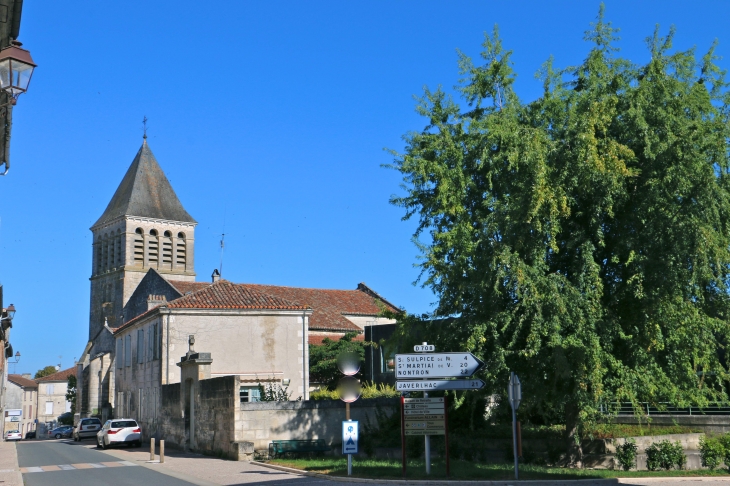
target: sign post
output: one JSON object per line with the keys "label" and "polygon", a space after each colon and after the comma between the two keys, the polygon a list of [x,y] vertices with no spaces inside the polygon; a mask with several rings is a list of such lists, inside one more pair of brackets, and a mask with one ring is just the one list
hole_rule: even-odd
{"label": "sign post", "polygon": [[358,421],[347,420],[342,422],[342,453],[347,454],[348,476],[352,475],[352,454],[358,454],[359,425]]}
{"label": "sign post", "polygon": [[350,403],[355,401],[359,398],[361,391],[359,381],[353,377],[360,370],[360,365],[359,356],[351,352],[343,352],[338,357],[337,364],[339,369],[345,376],[338,381],[338,393],[341,400],[345,402],[346,406],[346,420],[342,422],[342,453],[347,454],[348,476],[352,476],[352,454],[358,454],[358,421],[352,421],[350,414]]}
{"label": "sign post", "polygon": [[521,400],[521,384],[517,375],[513,371],[510,374],[510,379],[508,387],[508,396],[512,410],[513,447],[515,478],[517,481],[518,477],[518,463],[517,440],[517,432],[516,411],[520,404]]}

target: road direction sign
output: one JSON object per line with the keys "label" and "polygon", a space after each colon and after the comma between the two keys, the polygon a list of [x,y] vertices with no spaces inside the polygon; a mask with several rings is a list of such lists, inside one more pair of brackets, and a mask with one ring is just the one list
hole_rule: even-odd
{"label": "road direction sign", "polygon": [[411,378],[437,378],[470,377],[485,365],[471,353],[420,353],[418,354],[396,354],[395,364],[396,379]]}
{"label": "road direction sign", "polygon": [[359,425],[358,421],[350,421],[342,421],[342,454],[358,454],[358,433]]}
{"label": "road direction sign", "polygon": [[513,373],[511,373],[510,379],[508,387],[508,397],[511,405],[514,410],[517,410],[520,404],[521,400],[521,383],[517,375]]}
{"label": "road direction sign", "polygon": [[486,383],[479,379],[470,379],[466,380],[420,380],[396,381],[396,391],[426,391],[449,390],[474,390],[483,388]]}

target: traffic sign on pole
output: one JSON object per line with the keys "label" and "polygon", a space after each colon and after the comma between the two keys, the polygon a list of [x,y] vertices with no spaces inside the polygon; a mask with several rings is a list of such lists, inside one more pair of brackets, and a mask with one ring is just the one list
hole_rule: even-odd
{"label": "traffic sign on pole", "polygon": [[407,354],[396,354],[395,364],[396,379],[403,378],[437,378],[470,377],[484,366],[483,362],[470,353],[465,352],[461,353],[429,353]]}
{"label": "traffic sign on pole", "polygon": [[418,380],[396,381],[396,391],[427,391],[450,390],[475,390],[483,388],[486,383],[479,379],[470,379],[466,380]]}
{"label": "traffic sign on pole", "polygon": [[517,375],[511,372],[510,379],[508,390],[508,397],[511,405],[514,410],[518,409],[521,402],[521,383]]}

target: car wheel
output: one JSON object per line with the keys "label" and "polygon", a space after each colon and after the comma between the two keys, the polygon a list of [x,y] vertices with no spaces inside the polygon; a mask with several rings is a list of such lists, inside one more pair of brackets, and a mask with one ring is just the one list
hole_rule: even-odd
{"label": "car wheel", "polygon": [[56,439],[60,439],[62,437],[61,434],[57,434],[54,436]]}
{"label": "car wheel", "polygon": [[134,443],[134,447],[138,447],[137,448],[141,447],[141,441],[137,441]]}

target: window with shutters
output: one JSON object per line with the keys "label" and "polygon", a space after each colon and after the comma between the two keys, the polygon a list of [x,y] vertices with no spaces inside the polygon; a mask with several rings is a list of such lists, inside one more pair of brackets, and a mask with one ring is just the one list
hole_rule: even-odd
{"label": "window with shutters", "polygon": [[129,367],[130,366],[131,366],[132,357],[131,348],[131,335],[126,335],[125,338],[125,350],[124,348],[125,354],[124,352],[125,358],[125,366]]}
{"label": "window with shutters", "polygon": [[144,330],[140,328],[137,332],[137,343],[136,347],[137,351],[137,363],[144,363]]}
{"label": "window with shutters", "polygon": [[134,243],[134,265],[143,265],[144,259],[144,239],[142,227],[135,230]]}
{"label": "window with shutters", "polygon": [[123,353],[123,341],[120,337],[116,341],[116,357],[115,357],[117,368],[122,368],[124,359],[123,358],[124,354]]}
{"label": "window with shutters", "polygon": [[46,385],[46,392],[48,395],[52,395],[54,392],[54,386],[53,384],[50,384]]}
{"label": "window with shutters", "polygon": [[177,236],[176,243],[176,251],[175,262],[177,266],[185,267],[186,263],[186,244],[185,235],[183,232],[179,232]]}
{"label": "window with shutters", "polygon": [[261,389],[258,387],[247,387],[241,386],[239,390],[239,399],[241,404],[245,403],[254,402],[259,402],[261,399]]}
{"label": "window with shutters", "polygon": [[156,267],[159,257],[159,253],[158,232],[153,229],[149,231],[148,246],[148,261],[150,265]]}
{"label": "window with shutters", "polygon": [[53,415],[53,402],[51,401],[47,401],[45,405],[45,414],[48,415]]}
{"label": "window with shutters", "polygon": [[165,231],[162,240],[162,261],[164,268],[172,268],[172,233],[169,231]]}
{"label": "window with shutters", "polygon": [[153,356],[153,360],[159,359],[160,355],[160,349],[159,327],[157,323],[153,323],[151,327],[152,334]]}

